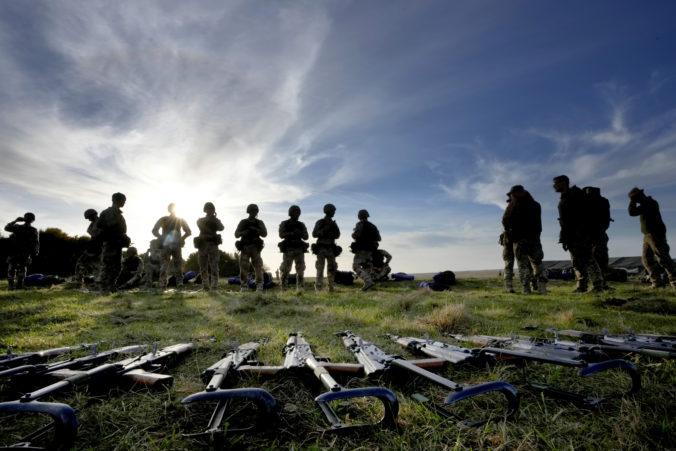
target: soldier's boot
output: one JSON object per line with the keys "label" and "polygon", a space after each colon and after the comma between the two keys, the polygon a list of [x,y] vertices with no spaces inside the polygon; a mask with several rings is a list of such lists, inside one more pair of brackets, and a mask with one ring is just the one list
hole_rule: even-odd
{"label": "soldier's boot", "polygon": [[504,279],[504,288],[506,293],[514,293],[514,291],[512,281],[511,279]]}
{"label": "soldier's boot", "polygon": [[19,290],[24,289],[24,277],[18,277],[16,281],[16,289]]}
{"label": "soldier's boot", "polygon": [[296,290],[300,292],[302,292],[304,288],[304,273],[302,272],[297,272],[296,285]]}
{"label": "soldier's boot", "polygon": [[327,276],[328,290],[329,292],[333,292],[335,291],[334,286],[335,275],[331,274],[333,275]]}
{"label": "soldier's boot", "polygon": [[534,292],[538,291],[539,293],[539,283],[537,279],[533,278],[532,278],[530,282],[531,290]]}
{"label": "soldier's boot", "polygon": [[8,278],[8,290],[14,290],[14,282],[13,278]]}
{"label": "soldier's boot", "polygon": [[543,294],[543,295],[548,293],[547,288],[546,290],[547,280],[545,279],[539,281],[537,287],[538,285],[537,292],[538,290],[539,294]]}
{"label": "soldier's boot", "polygon": [[578,280],[576,286],[576,287],[573,291],[573,292],[578,293],[585,293],[587,290],[587,281],[585,280]]}
{"label": "soldier's boot", "polygon": [[589,292],[598,293],[602,293],[604,292],[603,281],[601,280],[597,281],[594,281],[590,290],[589,291]]}
{"label": "soldier's boot", "polygon": [[530,281],[526,281],[526,282],[522,284],[522,294],[525,295],[530,295],[532,292],[531,288]]}

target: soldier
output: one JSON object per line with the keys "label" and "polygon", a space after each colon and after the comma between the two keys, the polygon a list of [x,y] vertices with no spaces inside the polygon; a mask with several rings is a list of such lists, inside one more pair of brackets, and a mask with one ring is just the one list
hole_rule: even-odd
{"label": "soldier", "polygon": [[597,262],[604,280],[604,289],[613,289],[607,285],[605,278],[609,271],[609,260],[608,243],[609,239],[607,234],[607,230],[613,220],[610,215],[610,205],[608,199],[602,196],[600,192],[600,188],[588,186],[583,188],[589,204],[590,215],[589,220],[591,228],[592,251],[593,257]]}
{"label": "soldier", "polygon": [[116,291],[116,281],[121,269],[121,265],[122,249],[129,246],[131,241],[126,234],[127,228],[121,209],[126,204],[126,196],[119,192],[112,195],[112,206],[102,211],[97,222],[96,228],[98,229],[102,243],[100,271],[98,277],[102,293],[108,293]]}
{"label": "soldier", "polygon": [[391,270],[389,263],[392,259],[392,255],[384,249],[379,249],[373,252],[372,280],[376,281],[381,281],[388,280],[388,276]]}
{"label": "soldier", "polygon": [[324,267],[326,266],[327,270],[327,274],[328,292],[334,291],[334,283],[337,266],[336,259],[342,251],[342,247],[335,245],[335,240],[340,237],[340,231],[336,223],[333,219],[337,208],[331,203],[324,205],[323,210],[325,217],[317,221],[312,232],[312,236],[318,240],[312,246],[312,252],[317,256],[316,263],[316,268],[315,291],[322,291]]}
{"label": "soldier", "polygon": [[199,236],[194,239],[194,244],[198,251],[198,258],[202,280],[203,290],[207,292],[211,290],[214,291],[218,289],[219,265],[219,251],[218,247],[222,242],[221,234],[216,233],[224,230],[223,224],[217,217],[214,204],[210,202],[204,204],[203,210],[206,216],[197,220],[197,225],[200,232]]}
{"label": "soldier", "polygon": [[541,207],[521,185],[514,185],[508,194],[510,200],[503,216],[502,222],[505,232],[505,239],[512,248],[514,256],[518,263],[519,275],[523,294],[531,294],[531,281],[536,280],[540,294],[545,294],[547,280],[542,262],[543,254],[540,238],[542,228],[541,219]]}
{"label": "soldier", "polygon": [[354,241],[351,245],[351,249],[354,254],[353,265],[353,270],[357,276],[365,280],[361,290],[365,291],[373,287],[375,283],[371,275],[373,267],[373,252],[377,250],[379,241],[381,241],[380,233],[375,225],[368,221],[369,214],[367,210],[363,209],[358,212],[359,222],[356,224],[352,234]]}
{"label": "soldier", "polygon": [[[75,288],[79,288],[88,274],[93,274],[98,279],[101,256],[102,243],[100,235],[100,231],[97,227],[98,217],[97,211],[93,209],[87,209],[84,213],[84,218],[90,221],[87,232],[90,236],[90,240],[86,245],[85,249],[76,262],[75,271],[71,284]],[[97,284],[98,280],[94,282]]]}
{"label": "soldier", "polygon": [[575,272],[577,282],[575,292],[587,292],[589,278],[592,282],[592,291],[603,292],[604,282],[600,269],[592,253],[591,232],[588,224],[589,212],[586,196],[581,189],[576,186],[570,187],[568,176],[563,175],[553,178],[553,184],[554,190],[562,195],[558,207],[561,230],[559,240],[564,250],[570,252],[572,266]]}
{"label": "soldier", "polygon": [[[503,280],[504,288],[507,293],[514,293],[513,285],[514,269],[515,258],[512,243],[508,240],[506,231],[503,230],[499,237],[498,243],[502,246],[502,253],[504,264],[504,269]],[[511,197],[509,193],[507,193],[507,198],[506,202],[509,204]]]}
{"label": "soldier", "polygon": [[[183,275],[182,270],[183,262],[181,250],[185,243],[185,239],[191,235],[191,231],[186,221],[176,216],[174,203],[170,203],[168,206],[169,215],[160,218],[156,223],[152,230],[152,234],[161,240],[162,248],[160,274],[160,285],[162,289],[166,289],[170,270],[175,277],[177,288],[181,288],[183,284]],[[181,230],[185,233],[181,237]]]}
{"label": "soldier", "polygon": [[152,286],[154,278],[159,278],[161,263],[162,250],[161,245],[161,240],[157,238],[150,241],[150,245],[143,257],[144,269],[144,278],[146,290],[152,290]]}
{"label": "soldier", "polygon": [[248,290],[247,276],[250,265],[254,267],[256,287],[256,291],[262,291],[264,287],[263,270],[263,262],[261,256],[261,252],[264,246],[263,238],[267,236],[267,230],[263,222],[256,218],[259,211],[257,204],[249,204],[246,210],[248,217],[240,221],[234,234],[236,238],[240,238],[235,244],[240,253],[240,279],[241,287],[240,291],[244,292]]}
{"label": "soldier", "polygon": [[284,240],[279,245],[280,250],[283,254],[283,260],[280,267],[281,291],[288,289],[288,278],[292,265],[295,264],[296,274],[296,289],[300,291],[304,285],[304,274],[305,268],[304,253],[307,252],[309,246],[307,242],[308,234],[305,224],[299,221],[301,211],[300,207],[296,205],[292,205],[288,211],[289,219],[282,222],[279,227],[279,236]]}
{"label": "soldier", "polygon": [[666,227],[661,217],[658,202],[651,197],[644,194],[644,190],[634,187],[628,194],[630,200],[628,211],[630,216],[640,216],[641,230],[644,235],[642,254],[642,261],[645,268],[649,273],[651,281],[651,288],[657,288],[665,285],[659,276],[663,269],[667,273],[672,288],[676,288],[676,273],[666,236]]}
{"label": "soldier", "polygon": [[[30,265],[32,258],[39,254],[39,234],[36,228],[31,225],[35,219],[35,215],[28,211],[23,217],[19,217],[5,226],[5,231],[10,232],[9,245],[9,249],[7,261],[8,265],[8,290],[23,289],[27,268]],[[20,222],[24,224],[16,224]]]}
{"label": "soldier", "polygon": [[121,289],[128,289],[136,287],[140,285],[144,274],[144,263],[141,257],[138,256],[138,250],[134,247],[129,247],[127,250],[126,257],[122,262],[122,268],[117,280],[118,287]]}

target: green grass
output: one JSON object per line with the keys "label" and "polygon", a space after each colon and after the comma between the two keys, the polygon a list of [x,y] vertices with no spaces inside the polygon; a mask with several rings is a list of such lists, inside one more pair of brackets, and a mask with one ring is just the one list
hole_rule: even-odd
{"label": "green grass", "polygon": [[[271,291],[264,294],[229,292],[226,285],[216,294],[173,293],[169,294],[125,293],[103,296],[58,289],[0,293],[0,347],[14,346],[15,353],[99,341],[102,349],[159,340],[160,347],[179,342],[194,342],[197,350],[168,372],[176,377],[170,389],[77,387],[48,399],[69,404],[77,410],[80,427],[75,447],[79,449],[199,449],[211,443],[182,436],[206,427],[208,412],[181,406],[180,399],[205,388],[198,375],[233,347],[233,343],[268,338],[258,358],[267,365],[282,365],[281,350],[290,332],[302,331],[317,353],[338,362],[355,362],[334,333],[349,329],[387,351],[418,359],[382,336],[386,332],[423,337],[424,332],[444,342],[443,332],[501,335],[520,332],[523,325],[599,331],[606,327],[611,333],[640,332],[676,335],[676,293],[668,290],[652,291],[636,281],[615,284],[616,290],[600,295],[571,293],[572,284],[558,281],[549,284],[550,295],[503,294],[500,279],[463,279],[451,292],[433,292],[417,289],[417,282],[387,282],[364,294],[356,287],[339,287],[337,292],[316,294],[310,288],[304,293]],[[643,377],[643,390],[636,396],[614,399],[596,410],[585,410],[563,401],[546,398],[524,387],[524,374],[567,388],[583,387],[594,393],[626,385],[623,376],[613,374],[580,382],[573,371],[550,365],[529,365],[525,371],[505,364],[486,368],[447,367],[440,374],[466,386],[502,379],[518,387],[522,406],[514,418],[473,429],[442,418],[408,396],[417,391],[437,401],[444,399],[445,390],[415,378],[392,375],[371,382],[359,377],[335,376],[345,387],[384,385],[396,393],[401,403],[397,431],[373,429],[358,436],[323,433],[324,418],[312,399],[322,391],[310,378],[245,378],[233,381],[238,387],[252,386],[266,388],[279,402],[278,420],[273,427],[255,432],[229,432],[213,445],[234,449],[467,449],[664,449],[676,444],[676,362],[631,356]],[[0,419],[0,445],[9,443],[27,426],[12,417]],[[0,381],[1,401],[17,399],[21,393],[6,381]]]}

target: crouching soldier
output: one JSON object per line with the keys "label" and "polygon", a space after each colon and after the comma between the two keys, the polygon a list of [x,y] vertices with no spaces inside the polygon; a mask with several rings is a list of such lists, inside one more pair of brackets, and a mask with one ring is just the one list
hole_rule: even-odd
{"label": "crouching soldier", "polygon": [[[31,225],[35,219],[35,215],[29,212],[24,215],[7,224],[4,229],[11,234],[9,240],[9,249],[7,261],[8,265],[8,290],[24,289],[24,281],[27,269],[31,262],[33,257],[37,256],[39,252],[39,235],[37,229]],[[20,222],[24,224],[17,224]]]}
{"label": "crouching soldier", "polygon": [[316,268],[315,291],[322,291],[324,269],[326,265],[328,289],[329,293],[334,290],[335,274],[337,270],[337,266],[336,259],[342,251],[342,247],[335,245],[335,240],[340,237],[340,230],[333,218],[337,208],[331,203],[324,205],[323,210],[325,217],[317,221],[312,232],[312,236],[318,240],[312,246],[312,252],[317,256],[316,263]]}
{"label": "crouching soldier", "polygon": [[353,270],[357,276],[364,280],[364,284],[361,289],[365,291],[373,287],[376,282],[372,279],[373,261],[373,252],[377,250],[379,241],[381,241],[380,233],[375,225],[368,221],[369,214],[367,210],[363,209],[358,212],[359,222],[356,224],[352,234],[354,241],[351,246],[351,249],[354,254],[353,265]]}
{"label": "crouching soldier", "polygon": [[162,251],[160,239],[154,239],[150,241],[150,245],[143,257],[144,269],[144,282],[146,290],[151,290],[155,279],[159,280],[161,264],[161,259]]}
{"label": "crouching soldier", "polygon": [[202,281],[204,291],[214,291],[218,289],[219,268],[219,251],[218,247],[222,242],[221,235],[216,232],[225,230],[222,222],[217,218],[214,203],[208,202],[204,204],[203,210],[206,216],[197,220],[197,225],[200,232],[199,236],[194,239],[194,244],[198,251],[198,259]]}
{"label": "crouching soldier", "polygon": [[259,211],[257,204],[249,204],[246,211],[249,216],[240,221],[235,231],[234,236],[239,239],[235,244],[240,253],[240,280],[241,285],[240,292],[248,291],[247,278],[250,266],[253,266],[255,274],[256,290],[261,292],[264,288],[263,269],[263,261],[261,257],[261,252],[264,246],[263,238],[267,236],[267,230],[263,222],[256,217]]}
{"label": "crouching soldier", "polygon": [[117,280],[118,288],[123,289],[131,289],[140,285],[144,274],[144,263],[141,257],[138,256],[138,250],[134,247],[129,247],[126,254],[127,254],[122,263],[122,268]]}
{"label": "crouching soldier", "polygon": [[288,211],[289,219],[282,222],[279,227],[279,236],[284,240],[279,245],[280,250],[283,254],[283,260],[280,268],[281,288],[282,292],[288,288],[288,277],[292,266],[295,262],[296,276],[296,286],[297,290],[302,290],[304,283],[304,272],[305,268],[304,253],[307,252],[309,246],[307,242],[308,236],[307,229],[303,222],[298,221],[302,210],[296,205],[292,205]]}

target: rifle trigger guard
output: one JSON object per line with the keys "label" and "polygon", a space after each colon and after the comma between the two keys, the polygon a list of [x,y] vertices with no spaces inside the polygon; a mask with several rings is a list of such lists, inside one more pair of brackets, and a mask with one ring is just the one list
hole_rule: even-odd
{"label": "rifle trigger guard", "polygon": [[380,425],[392,428],[396,427],[396,421],[399,409],[398,399],[394,393],[383,387],[364,387],[366,388],[344,389],[334,392],[327,392],[316,397],[315,400],[319,405],[332,426],[332,430],[346,429],[350,427],[342,423],[335,412],[328,404],[329,402],[342,399],[365,398],[370,397],[375,398],[383,403],[385,410],[383,417],[376,425]]}
{"label": "rifle trigger guard", "polygon": [[607,361],[599,362],[580,369],[578,375],[581,377],[585,377],[605,371],[614,369],[618,369],[626,372],[630,376],[632,383],[630,388],[627,394],[632,394],[638,392],[641,387],[641,379],[640,374],[635,366],[631,362],[624,360],[609,360]]}
{"label": "rifle trigger guard", "polygon": [[[500,381],[495,381],[475,386],[466,388],[461,391],[452,394],[447,397],[444,402],[446,404],[452,404],[464,399],[495,391],[499,392],[507,399],[507,408],[505,416],[508,417],[512,416],[517,410],[519,406],[519,402],[518,393],[515,387],[508,383]],[[475,427],[491,420],[482,421],[480,422],[468,424]]]}
{"label": "rifle trigger guard", "polygon": [[[53,427],[55,431],[53,439],[44,449],[69,449],[75,441],[78,425],[77,417],[74,410],[68,405],[60,403],[32,402],[26,403],[14,401],[0,403],[0,412],[25,413],[27,412],[47,414],[53,419],[54,423],[36,431],[23,440],[19,447],[26,447],[25,440],[38,437]],[[30,449],[43,449],[30,447]],[[29,442],[27,446],[32,446]]]}

